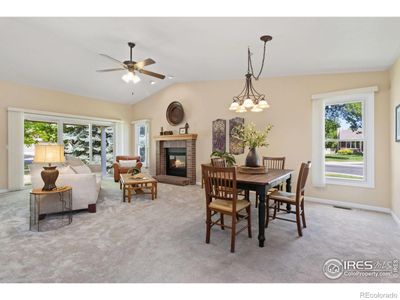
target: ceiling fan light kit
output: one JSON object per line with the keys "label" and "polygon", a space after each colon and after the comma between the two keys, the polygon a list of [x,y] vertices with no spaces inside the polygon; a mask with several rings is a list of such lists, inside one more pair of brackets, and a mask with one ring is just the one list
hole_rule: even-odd
{"label": "ceiling fan light kit", "polygon": [[128,71],[128,72],[121,77],[126,83],[133,82],[135,84],[141,81],[140,77],[138,76],[133,72]]}
{"label": "ceiling fan light kit", "polygon": [[130,48],[130,60],[125,60],[127,61],[122,62],[108,55],[104,54],[99,54],[102,56],[107,58],[120,65],[120,67],[118,68],[109,69],[97,70],[97,72],[103,72],[124,71],[128,72],[121,77],[124,82],[129,83],[131,82],[135,84],[141,81],[141,78],[135,73],[138,73],[154,77],[161,79],[165,79],[165,75],[160,74],[153,72],[145,70],[144,67],[150,65],[155,64],[154,60],[150,58],[137,62],[132,60],[132,51],[135,46],[135,44],[129,41],[128,45]]}
{"label": "ceiling fan light kit", "polygon": [[257,76],[254,75],[253,67],[251,59],[251,53],[248,47],[248,68],[246,76],[245,74],[246,79],[245,86],[238,96],[233,97],[233,101],[230,106],[228,110],[234,111],[238,113],[242,113],[247,112],[248,108],[252,112],[261,112],[265,109],[270,107],[266,99],[264,94],[258,93],[255,89],[252,82],[253,77],[257,82],[262,72],[264,64],[266,51],[266,43],[272,40],[272,37],[268,35],[260,36],[260,40],[264,42],[264,48],[262,62],[260,70]]}

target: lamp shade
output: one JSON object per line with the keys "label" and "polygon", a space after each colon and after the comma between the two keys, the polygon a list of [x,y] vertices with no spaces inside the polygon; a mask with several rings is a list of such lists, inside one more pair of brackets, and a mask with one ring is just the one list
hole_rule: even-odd
{"label": "lamp shade", "polygon": [[54,144],[36,144],[35,147],[35,156],[33,162],[36,163],[56,163],[63,162],[65,161],[64,154],[64,145]]}

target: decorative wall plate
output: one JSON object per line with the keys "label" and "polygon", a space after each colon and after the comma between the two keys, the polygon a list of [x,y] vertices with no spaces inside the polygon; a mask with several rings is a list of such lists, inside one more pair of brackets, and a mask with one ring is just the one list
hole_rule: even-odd
{"label": "decorative wall plate", "polygon": [[179,124],[183,121],[184,116],[184,112],[183,107],[181,103],[177,101],[173,101],[175,102],[170,103],[167,109],[166,113],[166,117],[169,124],[175,126]]}

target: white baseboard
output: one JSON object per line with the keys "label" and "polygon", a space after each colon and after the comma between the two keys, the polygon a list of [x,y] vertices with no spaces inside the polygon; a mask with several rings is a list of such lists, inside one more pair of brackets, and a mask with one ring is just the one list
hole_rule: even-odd
{"label": "white baseboard", "polygon": [[306,201],[335,206],[339,206],[349,208],[359,209],[371,211],[380,212],[391,214],[391,209],[382,207],[373,206],[355,203],[353,202],[346,202],[333,200],[325,199],[314,197],[307,197],[306,195],[305,199]]}
{"label": "white baseboard", "polygon": [[397,224],[399,227],[400,225],[400,220],[398,216],[392,211],[391,212],[392,217]]}

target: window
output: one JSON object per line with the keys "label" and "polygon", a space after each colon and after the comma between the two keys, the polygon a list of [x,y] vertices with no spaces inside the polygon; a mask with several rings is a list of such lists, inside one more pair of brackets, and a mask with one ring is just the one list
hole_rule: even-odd
{"label": "window", "polygon": [[359,181],[365,181],[364,141],[363,126],[363,101],[339,103],[334,102],[325,104],[325,177],[332,179],[345,179]]}
{"label": "window", "polygon": [[143,166],[147,168],[149,165],[149,124],[150,124],[148,120],[143,120],[139,121],[135,121],[134,123],[135,131],[135,155],[141,156],[141,160],[143,164]]}
{"label": "window", "polygon": [[328,184],[350,185],[368,187],[374,187],[374,92],[378,89],[374,88],[361,89],[317,95],[313,96],[313,184],[316,186],[324,186]]}

